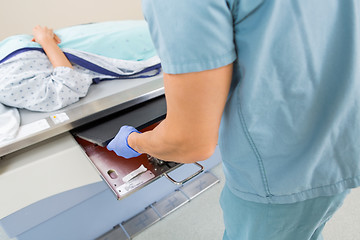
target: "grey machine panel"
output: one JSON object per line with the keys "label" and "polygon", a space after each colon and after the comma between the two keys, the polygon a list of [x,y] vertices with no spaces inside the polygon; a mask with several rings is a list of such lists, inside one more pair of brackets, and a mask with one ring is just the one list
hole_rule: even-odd
{"label": "grey machine panel", "polygon": [[76,136],[103,147],[107,145],[110,141],[110,140],[114,138],[121,126],[126,125],[133,126],[139,130],[147,127],[165,118],[166,114],[166,103],[165,96],[163,95],[156,98],[149,100],[145,102],[126,109],[83,126],[72,131],[73,135]]}

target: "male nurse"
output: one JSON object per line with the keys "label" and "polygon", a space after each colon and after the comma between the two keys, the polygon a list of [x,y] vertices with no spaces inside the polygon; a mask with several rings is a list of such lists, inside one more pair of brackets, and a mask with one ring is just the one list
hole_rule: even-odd
{"label": "male nurse", "polygon": [[287,1],[267,0],[143,0],[143,11],[163,67],[165,93],[168,112],[165,120],[153,130],[140,134],[134,127],[124,126],[108,147],[118,154],[129,158],[144,153],[166,160],[188,163],[207,159],[219,143],[226,182],[220,200],[224,216],[225,230],[223,239],[242,240],[320,240],[323,227],[341,205],[350,188],[360,186],[360,4],[356,1],[328,0],[291,0]]}

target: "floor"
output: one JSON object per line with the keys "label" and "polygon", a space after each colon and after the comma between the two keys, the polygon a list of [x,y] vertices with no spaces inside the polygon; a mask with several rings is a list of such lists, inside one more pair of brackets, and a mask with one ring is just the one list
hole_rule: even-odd
{"label": "floor", "polygon": [[[194,199],[152,226],[133,238],[135,240],[166,240],[170,239],[175,240],[214,240],[221,239],[224,230],[224,226],[222,220],[222,213],[218,201],[222,187],[224,183],[224,176],[220,165],[211,170],[220,180],[220,182]],[[335,215],[331,221],[326,225],[323,236],[325,240],[360,240],[360,230],[358,226],[360,225],[360,200],[360,188],[352,191],[339,211]],[[0,227],[0,240],[10,240],[5,234]]]}

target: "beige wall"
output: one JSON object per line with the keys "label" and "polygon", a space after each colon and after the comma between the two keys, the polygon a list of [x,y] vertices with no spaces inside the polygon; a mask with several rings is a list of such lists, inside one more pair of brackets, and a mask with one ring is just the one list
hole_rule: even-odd
{"label": "beige wall", "polygon": [[32,28],[36,25],[44,25],[56,29],[77,24],[104,21],[131,19],[143,19],[141,7],[141,0],[0,0],[0,41],[9,36],[17,34],[31,34]]}

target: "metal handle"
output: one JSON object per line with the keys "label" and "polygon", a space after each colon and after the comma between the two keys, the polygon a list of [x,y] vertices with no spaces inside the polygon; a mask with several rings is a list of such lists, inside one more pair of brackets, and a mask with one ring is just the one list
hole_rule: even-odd
{"label": "metal handle", "polygon": [[196,172],[190,176],[186,178],[181,181],[177,181],[175,180],[166,173],[164,173],[164,176],[174,183],[174,184],[181,185],[185,183],[198,175],[203,172],[204,168],[202,165],[196,162],[194,164],[198,166],[199,168],[200,166],[200,170]]}

